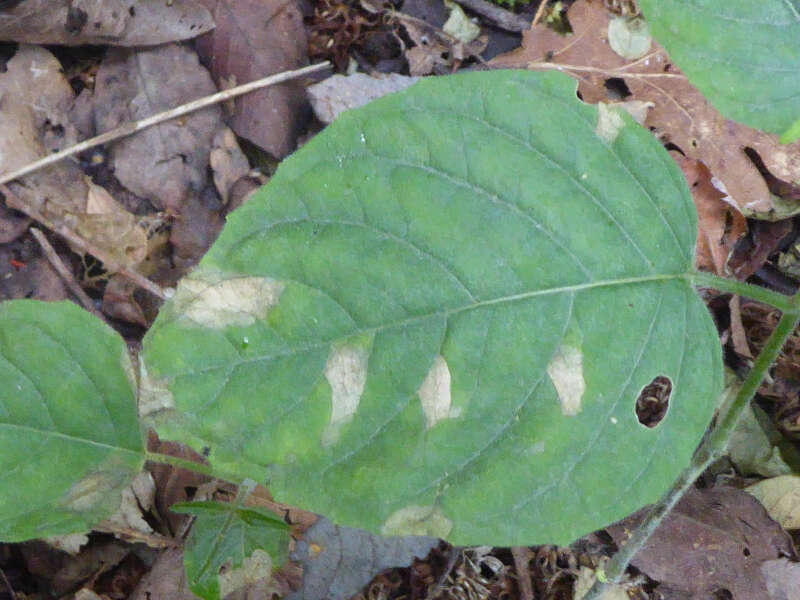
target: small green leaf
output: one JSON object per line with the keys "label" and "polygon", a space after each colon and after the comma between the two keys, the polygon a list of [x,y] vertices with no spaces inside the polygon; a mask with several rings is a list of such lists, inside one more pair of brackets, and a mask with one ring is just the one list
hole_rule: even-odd
{"label": "small green leaf", "polygon": [[[686,278],[692,267],[697,222],[693,203],[680,170],[655,138],[624,113],[579,102],[573,81],[561,74],[497,71],[430,79],[344,115],[282,165],[267,187],[231,216],[218,242],[165,306],[143,342],[150,418],[162,436],[209,448],[211,465],[268,483],[276,499],[329,516],[336,523],[391,535],[434,535],[459,545],[565,543],[656,501],[687,464],[712,415],[722,380],[720,345],[708,312]],[[637,396],[658,374],[671,378],[673,389],[666,417],[653,430],[640,424],[634,412]]]}
{"label": "small green leaf", "polygon": [[138,420],[129,356],[123,339],[101,321],[70,302],[48,303],[24,300],[0,303],[0,379],[4,388],[0,400],[0,464],[3,481],[0,491],[0,540],[10,542],[86,531],[119,507],[121,490],[130,483],[144,464],[144,447]]}
{"label": "small green leaf", "polygon": [[[184,562],[190,586],[193,592],[206,600],[217,600],[243,586],[269,576],[274,566],[280,566],[287,559],[289,538],[289,526],[272,513],[264,509],[210,501],[174,504],[170,509],[175,512],[195,515],[197,518],[193,525],[184,554]],[[223,566],[228,568],[221,572]]]}
{"label": "small green leaf", "polygon": [[769,132],[781,134],[791,127],[800,112],[800,4],[795,0],[654,0],[640,0],[639,4],[654,36],[666,49],[672,59],[711,103],[726,117]]}

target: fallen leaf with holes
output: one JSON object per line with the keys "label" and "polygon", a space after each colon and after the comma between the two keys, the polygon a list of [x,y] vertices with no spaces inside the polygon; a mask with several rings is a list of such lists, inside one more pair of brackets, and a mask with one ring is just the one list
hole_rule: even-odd
{"label": "fallen leaf with holes", "polygon": [[[207,184],[207,172],[212,141],[223,126],[220,107],[212,106],[185,116],[164,122],[117,141],[110,146],[110,163],[119,182],[138,196],[149,199],[156,207],[181,215],[185,202]],[[186,46],[166,45],[150,49],[110,49],[96,74],[95,103],[95,121],[97,133],[103,133],[130,121],[136,121],[215,92],[216,88],[207,70],[199,64],[196,54]]]}
{"label": "fallen leaf with holes", "polygon": [[[278,72],[295,69],[308,64],[306,32],[297,0],[201,0],[211,12],[216,23],[214,31],[198,39],[198,50],[203,61],[209,68],[220,89],[246,83]],[[300,81],[290,81],[253,92],[235,99],[231,125],[235,132],[278,158],[283,158],[295,149],[298,137],[306,122],[308,115],[304,89]]]}
{"label": "fallen leaf with holes", "polygon": [[209,13],[197,0],[102,0],[26,0],[9,9],[0,10],[0,40],[27,43],[68,45],[105,44],[128,46],[148,46],[192,38],[213,29],[214,23]]}
{"label": "fallen leaf with holes", "polygon": [[741,213],[722,200],[724,196],[712,183],[712,175],[706,166],[700,161],[687,158],[679,153],[671,152],[673,157],[681,168],[693,197],[698,214],[699,230],[695,260],[696,268],[713,272],[723,276],[727,274],[726,263],[736,241],[747,232],[747,221]]}
{"label": "fallen leaf with holes", "polygon": [[[536,69],[557,68],[579,79],[578,90],[583,100],[589,103],[619,99],[619,87],[624,83],[630,93],[628,100],[639,100],[653,103],[645,124],[664,140],[677,146],[688,158],[700,160],[709,168],[726,199],[746,216],[774,220],[800,212],[794,187],[780,182],[800,183],[800,142],[783,146],[776,137],[723,118],[688,81],[671,61],[665,51],[653,41],[651,51],[637,60],[627,60],[612,50],[608,40],[608,25],[614,17],[604,7],[603,3],[578,0],[569,8],[568,17],[573,30],[573,35],[561,36],[541,24],[524,34],[521,48],[490,61],[493,66]],[[763,166],[777,181],[768,183],[745,151],[749,149],[763,162]],[[774,195],[782,187],[789,197],[782,199]]]}
{"label": "fallen leaf with holes", "polygon": [[[729,487],[719,487],[704,490],[691,489],[665,519],[631,563],[653,579],[674,590],[679,590],[693,600],[706,600],[718,589],[727,589],[735,599],[770,600],[761,566],[764,562],[793,554],[791,539],[769,516],[757,500],[744,491]],[[618,545],[624,543],[642,519],[646,509],[606,529]]]}
{"label": "fallen leaf with holes", "polygon": [[298,543],[296,552],[292,555],[292,559],[302,562],[304,569],[302,588],[289,596],[286,600],[344,600],[354,595],[379,572],[390,567],[406,567],[417,557],[424,557],[440,542],[436,538],[416,536],[385,538],[361,530],[337,526],[321,516],[305,534],[304,539]]}

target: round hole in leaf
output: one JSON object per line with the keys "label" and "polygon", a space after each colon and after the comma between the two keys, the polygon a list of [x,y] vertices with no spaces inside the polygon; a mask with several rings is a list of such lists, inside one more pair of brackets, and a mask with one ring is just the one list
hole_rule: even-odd
{"label": "round hole in leaf", "polygon": [[667,376],[659,375],[653,379],[653,381],[643,388],[636,402],[635,409],[638,420],[641,424],[647,427],[652,428],[656,427],[663,419],[667,412],[672,388],[672,382]]}

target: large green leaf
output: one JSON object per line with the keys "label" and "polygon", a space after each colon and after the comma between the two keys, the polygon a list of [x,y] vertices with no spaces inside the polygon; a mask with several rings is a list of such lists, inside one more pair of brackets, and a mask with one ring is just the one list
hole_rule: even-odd
{"label": "large green leaf", "polygon": [[800,116],[800,1],[792,0],[639,0],[654,37],[668,50],[669,55],[712,104],[728,118],[774,133],[784,133]]}
{"label": "large green leaf", "polygon": [[[692,268],[696,215],[682,175],[657,141],[625,115],[578,101],[574,82],[562,74],[498,71],[425,80],[410,89],[346,114],[284,163],[267,187],[234,215],[206,258],[179,287],[144,340],[146,376],[141,401],[162,436],[209,448],[212,464],[267,482],[277,499],[328,515],[333,521],[391,535],[437,535],[458,544],[565,542],[627,514],[661,495],[688,461],[712,414],[722,375],[719,344],[709,314],[684,276]],[[639,424],[633,407],[640,390],[659,374],[672,378],[673,390],[668,414],[654,430]]]}
{"label": "large green leaf", "polygon": [[143,442],[139,426],[129,355],[122,339],[101,321],[70,302],[52,303],[19,300],[0,303],[0,379],[3,391],[0,397],[0,454],[0,541],[15,541],[85,531],[119,507],[121,491],[141,469],[144,459]]}

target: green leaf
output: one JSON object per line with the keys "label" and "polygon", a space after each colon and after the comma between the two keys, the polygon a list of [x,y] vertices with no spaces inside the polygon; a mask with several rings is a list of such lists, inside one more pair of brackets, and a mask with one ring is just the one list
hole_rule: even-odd
{"label": "green leaf", "polygon": [[789,128],[781,134],[780,142],[783,144],[790,144],[800,139],[800,119],[795,120]]}
{"label": "green leaf", "polygon": [[789,128],[800,113],[800,71],[797,67],[800,56],[800,3],[796,0],[694,0],[640,0],[639,4],[645,15],[655,38],[665,47],[671,58],[711,103],[726,117],[769,132],[781,134]]}
{"label": "green leaf", "polygon": [[[388,535],[433,535],[460,545],[566,542],[617,519],[658,498],[688,462],[712,414],[722,380],[720,345],[708,312],[685,277],[692,267],[697,222],[692,200],[679,169],[652,135],[616,109],[584,105],[575,97],[575,83],[562,74],[498,71],[430,79],[343,116],[283,164],[268,186],[232,216],[217,243],[164,307],[144,342],[146,411],[162,436],[208,447],[212,464],[267,483],[277,499],[327,515],[335,522]],[[657,428],[642,427],[635,414],[636,396],[656,375],[668,376],[674,385],[669,410]]]}
{"label": "green leaf", "polygon": [[104,323],[70,302],[48,303],[25,300],[16,300],[0,303],[0,380],[4,389],[0,398],[0,462],[3,484],[0,488],[0,540],[9,542],[85,531],[120,507],[120,491],[130,483],[143,466],[144,454],[142,435],[139,427],[129,354],[122,339]]}
{"label": "green leaf", "polygon": [[[170,509],[175,512],[197,515],[184,552],[184,562],[190,586],[194,593],[207,600],[217,600],[242,587],[270,575],[273,566],[280,566],[287,558],[290,535],[289,526],[272,513],[264,509],[210,501],[174,504]],[[222,566],[228,566],[227,570],[221,573]]]}

